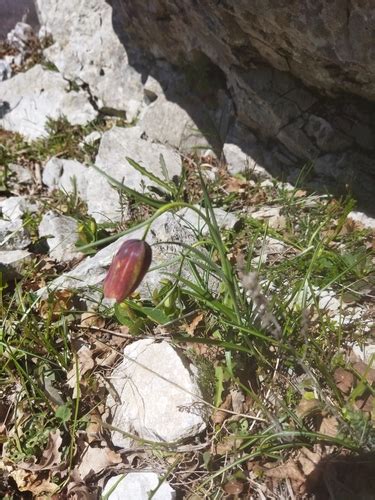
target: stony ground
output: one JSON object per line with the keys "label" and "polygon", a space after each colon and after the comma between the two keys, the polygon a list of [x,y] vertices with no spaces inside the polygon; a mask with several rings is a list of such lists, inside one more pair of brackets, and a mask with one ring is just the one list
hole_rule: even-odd
{"label": "stony ground", "polygon": [[[24,88],[45,78],[51,86],[48,101],[38,102],[40,120],[31,126],[14,114],[0,131],[1,194],[0,245],[1,292],[0,367],[0,495],[5,498],[101,498],[110,498],[110,488],[123,488],[120,498],[136,498],[132,492],[143,486],[143,498],[261,498],[344,498],[369,498],[374,490],[374,338],[374,220],[356,211],[350,196],[339,199],[272,180],[259,168],[248,168],[237,174],[210,151],[183,154],[145,136],[142,123],[106,115],[93,107],[84,91],[71,86],[46,64],[38,50],[33,49],[23,62]],[[102,282],[120,245],[129,238],[144,237],[153,249],[153,264],[137,292],[116,306],[103,299]],[[57,115],[64,110],[64,117],[47,118],[46,106],[52,99]],[[87,113],[77,118],[77,109]]]}

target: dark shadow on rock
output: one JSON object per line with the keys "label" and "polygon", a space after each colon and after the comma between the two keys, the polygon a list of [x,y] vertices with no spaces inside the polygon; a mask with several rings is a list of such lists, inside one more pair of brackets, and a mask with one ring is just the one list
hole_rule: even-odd
{"label": "dark shadow on rock", "polygon": [[312,496],[316,500],[371,500],[375,498],[375,453],[368,453],[355,456],[349,456],[345,457],[336,455],[332,455],[320,461],[312,473],[308,476],[306,486],[307,494]]}
{"label": "dark shadow on rock", "polygon": [[11,111],[10,105],[9,102],[0,100],[0,119],[4,118],[5,115]]}
{"label": "dark shadow on rock", "polygon": [[[223,158],[223,145],[229,141],[279,180],[286,181],[310,191],[344,196],[351,194],[357,201],[358,207],[370,214],[375,214],[374,198],[375,192],[375,104],[353,95],[323,95],[305,85],[290,73],[273,68],[250,45],[247,66],[238,67],[233,65],[229,69],[203,52],[198,39],[193,50],[186,50],[183,42],[173,51],[174,57],[170,57],[168,46],[168,23],[172,22],[167,10],[176,8],[171,5],[162,13],[156,4],[141,20],[142,9],[130,2],[124,6],[123,0],[106,0],[112,7],[113,28],[128,53],[129,64],[141,74],[144,84],[150,75],[159,82],[168,101],[175,103],[186,111],[219,158]],[[149,34],[142,26],[155,26]],[[146,95],[150,102],[158,96]],[[214,27],[207,26],[212,35]],[[249,139],[255,135],[256,143]],[[235,133],[238,128],[242,130],[240,134]],[[204,36],[198,32],[195,37]]]}

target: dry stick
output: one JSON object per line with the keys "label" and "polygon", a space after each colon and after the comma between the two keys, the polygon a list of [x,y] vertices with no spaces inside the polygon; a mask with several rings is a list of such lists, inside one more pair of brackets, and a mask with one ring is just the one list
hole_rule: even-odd
{"label": "dry stick", "polygon": [[[130,361],[134,363],[141,368],[149,372],[170,384],[174,386],[197,399],[203,404],[215,411],[219,410],[232,415],[261,422],[267,422],[266,420],[261,418],[257,416],[248,415],[229,410],[219,408],[203,399],[202,397],[189,391],[185,388],[174,382],[168,379],[162,375],[149,368],[143,364],[132,358],[123,353],[119,353],[119,351],[108,345],[95,337],[95,341],[96,341],[102,344],[116,352],[124,357]],[[96,330],[105,332],[110,333],[116,333],[108,330],[101,329],[97,327],[82,327],[89,329],[93,328]],[[129,337],[134,338],[134,336],[130,335]],[[155,337],[146,337],[151,338],[155,339]],[[162,338],[165,340],[170,340],[166,339]]]}

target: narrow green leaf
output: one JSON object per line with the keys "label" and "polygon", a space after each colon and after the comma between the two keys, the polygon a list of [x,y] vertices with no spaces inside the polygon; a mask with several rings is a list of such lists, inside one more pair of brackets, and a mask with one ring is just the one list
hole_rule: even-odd
{"label": "narrow green leaf", "polygon": [[[170,183],[164,181],[148,170],[127,156],[126,158],[130,165],[142,175],[146,177],[150,180],[158,185],[167,191],[167,192],[172,193],[174,191],[171,186]],[[165,165],[165,161],[164,164],[164,168],[166,168]]]}

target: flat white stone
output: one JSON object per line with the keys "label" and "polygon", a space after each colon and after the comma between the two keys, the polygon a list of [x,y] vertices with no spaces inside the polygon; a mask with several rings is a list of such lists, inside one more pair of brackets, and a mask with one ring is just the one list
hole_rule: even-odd
{"label": "flat white stone", "polygon": [[81,257],[82,253],[78,251],[75,245],[78,239],[78,223],[74,218],[56,214],[52,212],[47,212],[43,217],[39,226],[39,235],[42,237],[47,237],[47,243],[50,249],[49,254],[53,259],[59,262],[68,262],[75,258]]}
{"label": "flat white stone", "polygon": [[19,73],[9,80],[0,82],[0,96],[4,103],[0,117],[0,126],[7,130],[20,133],[30,140],[48,136],[45,128],[48,118],[57,119],[62,116],[66,116],[67,120],[73,125],[83,125],[96,118],[97,112],[89,102],[88,94],[84,91],[69,91],[69,82],[64,79],[61,74],[44,69],[41,65],[37,64],[24,73]]}
{"label": "flat white stone", "polygon": [[271,207],[263,206],[265,207],[250,213],[251,217],[257,219],[265,219],[273,217],[276,217],[280,215],[280,211],[282,207]]}
{"label": "flat white stone", "polygon": [[[156,473],[138,471],[140,472],[131,472],[127,474],[119,475],[109,478],[103,491],[103,496],[108,494],[113,489],[113,490],[108,497],[108,500],[149,500],[149,494],[158,487],[161,479]],[[176,497],[176,493],[166,481],[163,482],[153,496],[153,500],[174,500]]]}
{"label": "flat white stone", "polygon": [[[141,438],[159,442],[172,442],[194,437],[205,429],[204,409],[200,400],[202,396],[192,367],[187,365],[187,360],[167,342],[156,343],[151,339],[142,339],[127,346],[124,351],[124,362],[112,373],[111,382],[121,400],[120,404],[116,403],[110,394],[107,400],[107,405],[113,418],[112,425],[124,432],[128,432]],[[119,432],[112,431],[112,440],[115,446],[128,447],[138,442],[125,436]]]}

